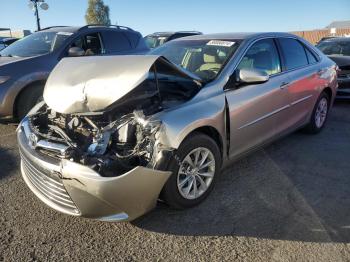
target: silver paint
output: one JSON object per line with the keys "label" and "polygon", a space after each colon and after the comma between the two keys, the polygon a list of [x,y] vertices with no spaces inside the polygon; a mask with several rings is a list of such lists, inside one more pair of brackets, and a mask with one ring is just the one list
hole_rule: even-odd
{"label": "silver paint", "polygon": [[[122,175],[115,177],[103,177],[88,167],[65,159],[59,160],[48,157],[41,154],[29,147],[27,140],[22,127],[17,132],[17,137],[22,158],[22,175],[26,183],[36,196],[50,207],[59,211],[67,214],[111,221],[132,220],[140,216],[153,208],[156,204],[158,196],[164,184],[172,173],[168,172],[138,166]],[[23,165],[24,161],[30,161],[30,165],[34,167],[42,172],[49,173],[53,176],[59,177],[69,195],[79,212],[73,212],[64,208],[51,200],[49,191],[41,191],[35,186],[36,182],[30,179],[28,172],[25,172]]]}
{"label": "silver paint", "polygon": [[46,83],[43,96],[46,103],[54,110],[61,113],[76,113],[96,111],[102,110],[116,101],[128,93],[148,77],[148,73],[152,65],[158,58],[158,56],[115,56],[85,57],[65,58],[56,66],[50,75]]}
{"label": "silver paint", "polygon": [[[167,148],[177,149],[190,133],[196,131],[210,130],[218,135],[213,137],[220,146],[224,165],[260,146],[307,124],[310,120],[313,109],[320,94],[326,88],[330,88],[333,103],[337,88],[335,64],[307,42],[293,35],[281,33],[226,34],[195,36],[173,41],[184,41],[196,39],[243,39],[242,43],[234,55],[215,80],[207,84],[190,100],[182,104],[162,111],[152,116],[152,119],[161,121],[163,127],[157,136],[157,144]],[[80,68],[75,62],[67,61],[56,69],[46,87],[44,97],[49,106],[58,111],[63,113],[97,110],[103,109],[129,92],[139,83],[144,80],[152,64],[156,61],[157,57],[149,57],[133,58],[129,56],[124,60],[118,57],[102,58],[97,57],[85,58]],[[106,178],[87,167],[67,160],[62,160],[57,172],[61,172],[66,189],[84,216],[109,220],[115,216],[131,220],[143,214],[154,206],[160,190],[170,175],[170,173],[142,167],[138,167],[118,177]],[[319,61],[315,64],[273,75],[265,83],[245,85],[239,88],[230,84],[228,80],[251,45],[262,38],[286,37],[298,39],[315,52],[319,57]],[[50,165],[49,160],[42,159],[35,150],[31,150],[32,161],[41,166]],[[21,136],[22,128],[19,128],[18,133],[20,148],[27,143]],[[50,166],[57,169],[56,165]]]}
{"label": "silver paint", "polygon": [[[161,57],[153,55],[125,55],[123,56],[105,56],[65,58],[56,66],[50,75],[46,83],[43,96],[45,101],[49,107],[58,112],[67,114],[74,113],[83,113],[103,110],[127,94],[149,77],[149,72],[154,63],[158,60],[165,59]],[[178,71],[179,73],[195,80],[201,79],[172,64],[169,64],[173,69]]]}

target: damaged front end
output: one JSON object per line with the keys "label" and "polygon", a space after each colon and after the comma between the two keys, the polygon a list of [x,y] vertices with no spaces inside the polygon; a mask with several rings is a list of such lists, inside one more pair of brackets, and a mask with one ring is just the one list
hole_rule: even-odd
{"label": "damaged front end", "polygon": [[[67,77],[50,85],[64,67],[60,64],[50,77],[44,92],[45,102],[37,105],[20,124],[17,134],[22,160],[22,172],[24,179],[35,194],[48,205],[64,213],[109,221],[121,221],[132,220],[153,208],[161,190],[171,173],[162,170],[173,150],[162,142],[163,125],[155,116],[161,111],[190,99],[200,89],[200,83],[175,67],[164,59],[154,58],[143,66],[146,73],[141,70],[127,86],[121,86],[122,95],[115,91],[118,85],[111,89],[114,78],[116,84],[122,84],[120,76],[111,76],[102,90],[107,93],[93,96],[98,87],[91,85],[87,88],[89,82],[101,83],[100,74],[95,73],[94,78],[88,77],[72,86],[73,98],[66,93],[68,88],[63,88],[62,92],[66,94],[66,98],[56,87],[63,83],[68,87]],[[173,89],[172,85],[180,83],[181,88]],[[174,82],[169,75],[180,80]],[[64,99],[61,104],[57,99]],[[104,105],[102,97],[106,96]]]}
{"label": "damaged front end", "polygon": [[17,134],[22,160],[22,172],[24,179],[35,194],[48,205],[63,213],[110,221],[122,221],[131,220],[145,213],[155,206],[160,191],[170,175],[169,172],[158,170],[159,165],[171,153],[171,149],[162,147],[157,139],[162,127],[160,121],[149,121],[139,110],[121,117],[116,120],[109,121],[102,116],[88,116],[64,115],[53,111],[44,104],[36,113],[25,118],[22,122]]}
{"label": "damaged front end", "polygon": [[136,111],[123,115],[118,116],[102,115],[92,116],[69,114],[69,115],[58,113],[44,105],[36,113],[28,117],[26,121],[30,134],[29,141],[30,145],[44,154],[49,155],[55,158],[66,159],[89,167],[105,177],[111,177],[120,175],[130,170],[136,166],[141,166],[154,168],[157,162],[157,157],[161,150],[170,150],[170,149],[162,147],[157,139],[162,127],[160,121],[148,119],[141,111]]}

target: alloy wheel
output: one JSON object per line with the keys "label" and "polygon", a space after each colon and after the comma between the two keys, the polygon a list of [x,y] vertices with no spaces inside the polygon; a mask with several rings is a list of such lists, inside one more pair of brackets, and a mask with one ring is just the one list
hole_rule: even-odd
{"label": "alloy wheel", "polygon": [[324,124],[327,116],[328,108],[328,102],[326,98],[324,97],[319,101],[315,114],[315,124],[317,128],[321,128]]}
{"label": "alloy wheel", "polygon": [[208,149],[203,147],[199,147],[194,149],[189,153],[186,156],[181,163],[179,169],[177,177],[177,186],[180,193],[183,198],[187,199],[197,199],[206,192],[213,180],[215,172],[215,159],[213,153]]}

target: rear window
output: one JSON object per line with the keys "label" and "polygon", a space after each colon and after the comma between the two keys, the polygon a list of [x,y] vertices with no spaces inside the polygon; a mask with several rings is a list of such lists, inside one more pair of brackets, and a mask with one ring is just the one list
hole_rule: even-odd
{"label": "rear window", "polygon": [[103,37],[105,45],[106,50],[109,52],[116,52],[127,51],[131,49],[132,48],[129,40],[124,34],[123,32],[109,31],[104,31],[103,33]]}
{"label": "rear window", "polygon": [[146,45],[150,48],[152,49],[164,44],[168,39],[168,37],[166,36],[158,36],[150,35],[145,37]]}
{"label": "rear window", "polygon": [[128,38],[130,41],[133,47],[136,48],[138,45],[140,41],[140,40],[142,37],[139,33],[135,32],[132,32],[128,31],[124,33]]}
{"label": "rear window", "polygon": [[305,49],[309,63],[310,64],[316,63],[318,61],[315,55],[306,47],[305,48]]}
{"label": "rear window", "polygon": [[280,46],[281,46],[283,55],[285,60],[285,64],[286,70],[294,69],[297,68],[308,65],[308,61],[305,50],[302,44],[298,41],[294,39],[290,38],[279,38]]}

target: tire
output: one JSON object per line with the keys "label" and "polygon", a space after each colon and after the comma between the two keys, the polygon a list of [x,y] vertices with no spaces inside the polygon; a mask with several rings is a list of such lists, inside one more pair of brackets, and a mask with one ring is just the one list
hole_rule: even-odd
{"label": "tire", "polygon": [[[326,119],[327,120],[330,107],[330,99],[329,95],[325,92],[322,92],[317,101],[314,108],[311,116],[310,121],[304,129],[305,132],[311,134],[316,134],[320,132],[324,127],[326,123]],[[324,103],[326,103],[325,107]]]}
{"label": "tire", "polygon": [[43,86],[39,85],[31,85],[33,86],[25,87],[25,88],[20,94],[17,101],[16,106],[16,114],[17,118],[19,121],[23,119],[30,110],[32,108],[42,99],[43,90]]}
{"label": "tire", "polygon": [[[218,145],[213,139],[206,135],[198,132],[191,134],[187,139],[185,139],[182,143],[170,161],[167,169],[172,172],[172,174],[164,186],[160,197],[170,206],[177,209],[183,209],[192,207],[202,202],[210,193],[213,188],[216,179],[221,168],[221,154]],[[192,162],[195,163],[195,156],[198,155],[197,160],[197,169],[190,166],[187,157],[190,155]],[[204,160],[203,166],[210,164],[206,167],[202,168],[198,168],[203,158]],[[187,189],[191,189],[190,190],[187,196],[186,193]],[[207,159],[204,158],[208,151]],[[197,184],[196,191],[194,189]],[[182,187],[180,185],[182,181]]]}

